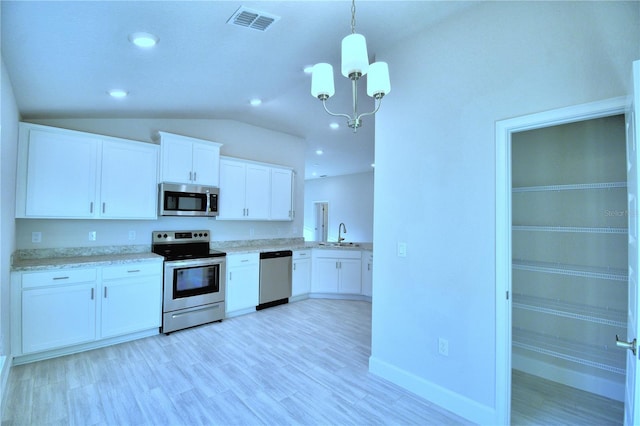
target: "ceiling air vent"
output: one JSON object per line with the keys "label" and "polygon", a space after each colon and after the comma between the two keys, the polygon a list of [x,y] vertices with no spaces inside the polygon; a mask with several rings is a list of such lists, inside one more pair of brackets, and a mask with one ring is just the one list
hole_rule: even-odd
{"label": "ceiling air vent", "polygon": [[227,23],[243,27],[255,29],[261,31],[265,31],[275,22],[280,19],[280,17],[251,9],[241,6],[229,19]]}

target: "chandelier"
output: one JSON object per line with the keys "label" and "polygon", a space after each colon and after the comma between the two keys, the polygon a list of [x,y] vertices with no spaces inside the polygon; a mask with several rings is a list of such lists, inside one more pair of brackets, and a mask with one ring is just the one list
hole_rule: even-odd
{"label": "chandelier", "polygon": [[[352,0],[351,15],[351,34],[342,39],[342,58],[341,69],[343,76],[348,77],[352,82],[352,114],[333,113],[327,108],[326,101],[335,94],[333,67],[327,63],[319,63],[313,66],[312,73],[311,95],[321,100],[324,108],[327,113],[333,116],[345,117],[349,126],[355,133],[362,124],[361,118],[364,116],[373,115],[379,110],[383,96],[390,92],[390,82],[387,62],[377,62],[369,64],[366,42],[364,35],[355,33],[355,0]],[[367,73],[367,95],[374,98],[375,107],[373,111],[358,114],[358,99],[357,94],[358,80]]]}

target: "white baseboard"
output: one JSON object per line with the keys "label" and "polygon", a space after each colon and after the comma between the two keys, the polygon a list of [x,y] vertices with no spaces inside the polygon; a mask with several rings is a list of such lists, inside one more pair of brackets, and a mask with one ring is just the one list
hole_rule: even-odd
{"label": "white baseboard", "polygon": [[3,403],[7,386],[8,379],[11,366],[11,358],[6,356],[0,356],[0,420],[3,416],[4,410],[4,403]]}
{"label": "white baseboard", "polygon": [[528,357],[522,354],[514,353],[512,357],[512,368],[530,374],[563,384],[585,391],[619,401],[624,401],[625,387],[624,380],[618,382],[604,378],[590,375],[565,368]]}
{"label": "white baseboard", "polygon": [[428,381],[413,374],[372,356],[369,360],[369,371],[439,406],[471,421],[477,424],[497,424],[497,414],[495,408],[485,406],[466,397]]}

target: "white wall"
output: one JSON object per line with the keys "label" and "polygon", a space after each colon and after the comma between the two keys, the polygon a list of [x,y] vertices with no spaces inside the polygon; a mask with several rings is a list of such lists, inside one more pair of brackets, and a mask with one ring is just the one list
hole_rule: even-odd
{"label": "white wall", "polygon": [[[4,61],[2,61],[0,78],[1,82],[0,92],[1,96],[0,105],[0,193],[2,197],[0,204],[0,405],[3,397],[7,369],[2,361],[3,357],[11,353],[10,342],[10,274],[11,256],[15,248],[15,177],[17,149],[17,124],[19,117],[17,106],[10,80],[6,71]],[[2,411],[0,407],[0,416]]]}
{"label": "white wall", "polygon": [[[16,244],[18,249],[32,249],[56,247],[82,247],[137,244],[151,245],[151,234],[153,230],[194,228],[211,229],[213,241],[303,237],[304,167],[305,141],[301,138],[229,120],[181,119],[34,119],[29,122],[135,140],[150,142],[158,130],[224,143],[220,154],[281,165],[293,168],[295,173],[295,208],[298,213],[294,221],[268,222],[221,221],[203,218],[160,218],[154,221],[50,220],[20,219],[16,221]],[[42,232],[42,242],[37,244],[31,243],[32,231]],[[96,231],[98,237],[95,242],[88,241],[88,231]],[[129,231],[136,231],[137,238],[134,242],[128,239]]]}
{"label": "white wall", "polygon": [[[632,60],[640,57],[639,2],[487,2],[376,55],[389,63],[394,87],[376,116],[374,240],[378,262],[374,271],[371,370],[394,381],[451,410],[481,424],[496,424],[495,307],[495,120],[623,95]],[[438,354],[438,337],[449,340],[449,357]],[[407,257],[396,256],[397,242],[407,242]]]}
{"label": "white wall", "polygon": [[347,230],[345,242],[373,242],[373,194],[374,172],[356,174],[308,180],[305,181],[304,208],[304,236],[306,240],[314,240],[315,217],[314,202],[329,202],[328,225],[328,241],[337,241],[338,235],[338,227],[341,222],[345,223]]}

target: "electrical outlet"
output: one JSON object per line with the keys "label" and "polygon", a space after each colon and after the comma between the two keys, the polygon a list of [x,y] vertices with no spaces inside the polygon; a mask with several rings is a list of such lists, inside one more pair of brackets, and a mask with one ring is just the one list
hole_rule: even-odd
{"label": "electrical outlet", "polygon": [[131,240],[135,240],[136,238],[136,231],[134,230],[130,230],[128,233],[128,239]]}
{"label": "electrical outlet", "polygon": [[404,242],[398,242],[397,245],[397,256],[400,257],[406,257],[407,255],[407,244]]}
{"label": "electrical outlet", "polygon": [[97,232],[95,231],[90,231],[88,237],[89,241],[96,241],[97,237]]}
{"label": "electrical outlet", "polygon": [[41,243],[42,241],[42,233],[40,232],[32,232],[32,243]]}
{"label": "electrical outlet", "polygon": [[449,355],[449,344],[448,340],[443,338],[439,338],[438,341],[438,351],[440,355],[447,356]]}

